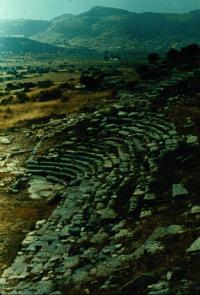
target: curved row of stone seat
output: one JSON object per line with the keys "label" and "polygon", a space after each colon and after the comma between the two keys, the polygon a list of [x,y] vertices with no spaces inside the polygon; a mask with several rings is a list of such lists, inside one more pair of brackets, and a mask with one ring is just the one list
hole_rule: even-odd
{"label": "curved row of stone seat", "polygon": [[[142,162],[143,164],[145,159],[144,155],[146,151],[147,152],[148,151],[147,144],[144,140],[145,136],[144,138],[143,134],[138,135],[138,132],[136,136],[132,135],[130,137],[129,132],[127,135],[123,134],[124,135],[122,136],[126,138],[123,140],[124,145],[127,144],[129,150],[131,149],[131,150],[132,160],[135,159],[140,159],[142,166]],[[115,145],[116,143],[120,141],[115,137],[115,138],[113,141],[112,138],[106,141],[109,144]],[[121,153],[124,158],[125,153]],[[132,143],[129,142],[132,141]],[[129,147],[132,147],[132,150],[131,148]],[[134,150],[134,153],[132,153],[133,152]]]}
{"label": "curved row of stone seat", "polygon": [[[96,162],[96,164],[102,161],[102,156],[98,156],[95,154],[90,153],[87,151],[82,151],[80,148],[78,151],[70,150],[65,150],[65,151],[61,153],[61,157],[54,159],[49,160],[48,157],[45,161],[45,159],[36,161],[29,161],[27,164],[28,170],[29,172],[34,174],[49,175],[53,175],[58,176],[57,172],[61,174],[59,176],[64,178],[69,177],[74,178],[81,174],[82,174],[86,173],[84,172],[91,173],[95,171],[90,168],[92,168]],[[64,173],[60,173],[61,171],[65,172]]]}
{"label": "curved row of stone seat", "polygon": [[[124,126],[135,126],[135,124],[140,124],[140,127],[142,127],[142,125],[146,125],[150,127],[154,125],[157,131],[166,132],[174,129],[174,126],[170,123],[166,122],[163,118],[156,114],[153,115],[152,113],[139,114],[135,112],[133,113],[132,114],[133,118],[128,118],[130,119],[118,117],[108,117],[107,122],[108,128],[109,126],[113,126],[113,127],[117,125]],[[105,121],[104,123],[105,127],[106,127]],[[136,117],[135,114],[138,114]],[[130,112],[129,116],[131,114]]]}
{"label": "curved row of stone seat", "polygon": [[78,158],[86,161],[96,163],[94,162],[99,163],[104,161],[104,156],[102,154],[94,153],[92,150],[88,149],[87,144],[86,146],[82,146],[74,147],[74,149],[69,150],[71,149],[62,150],[61,152],[63,156],[68,157],[71,155],[73,157],[78,157]]}
{"label": "curved row of stone seat", "polygon": [[85,168],[86,171],[89,171],[89,168],[93,167],[93,173],[97,173],[101,167],[103,167],[105,162],[108,157],[102,153],[101,152],[100,154],[101,150],[96,151],[91,148],[85,147],[78,147],[77,150],[67,150],[62,152],[62,156],[60,159],[60,161],[69,162],[73,163],[74,158],[75,159],[78,159],[86,163],[87,167],[87,169]]}
{"label": "curved row of stone seat", "polygon": [[148,120],[141,117],[141,120],[134,120],[134,121],[129,119],[127,125],[127,119],[126,121],[121,118],[120,120],[117,118],[112,118],[115,122],[115,124],[107,125],[105,127],[108,132],[110,127],[112,131],[117,131],[119,126],[120,126],[122,130],[126,130],[131,129],[129,130],[135,133],[140,133],[144,134],[144,132],[149,132],[148,134],[150,138],[156,139],[158,140],[162,140],[162,135],[167,132],[170,131],[170,132],[174,132],[174,134],[178,134],[175,131],[171,130],[171,126],[167,125],[166,122],[161,123],[158,125],[156,120],[154,119]]}
{"label": "curved row of stone seat", "polygon": [[[92,139],[91,141],[88,142],[87,150],[88,148],[90,151],[90,153],[94,153],[95,151],[102,154],[102,155],[106,152],[108,147],[109,147],[108,151],[109,150],[111,150],[115,161],[113,164],[112,158],[113,157],[108,154],[105,155],[109,157],[110,168],[113,170],[112,171],[111,173],[110,171],[108,176],[111,176],[112,175],[111,179],[114,178],[116,179],[112,182],[112,188],[116,190],[117,190],[118,184],[117,186],[117,182],[120,182],[118,178],[119,171],[113,171],[115,170],[111,168],[114,167],[116,163],[116,158],[117,160],[118,158],[117,163],[121,164],[121,167],[123,164],[123,160],[121,159],[122,161],[120,161],[120,155],[115,153],[119,151],[118,150],[119,146],[124,145],[124,143],[122,139],[119,145],[119,143],[114,146],[116,148],[114,149],[112,148],[110,149],[110,145],[103,142],[94,144]],[[131,170],[129,166],[127,167],[128,166],[124,167],[123,168],[123,173],[125,173],[125,171],[130,173]],[[127,164],[129,165],[132,160],[130,157],[130,154],[127,154],[128,158],[126,160]],[[121,156],[124,160],[125,154],[125,152],[121,152]],[[108,161],[104,155],[105,159],[104,165],[105,167],[105,162]],[[104,178],[106,174],[104,170]],[[85,150],[85,148],[82,149]]]}
{"label": "curved row of stone seat", "polygon": [[60,169],[60,171],[59,172],[57,168],[57,171],[48,168],[38,167],[40,166],[35,166],[30,169],[28,169],[28,173],[35,175],[42,176],[48,176],[57,177],[54,179],[61,178],[62,178],[66,180],[71,180],[75,178],[77,178],[78,174],[75,174],[73,170],[67,169]]}
{"label": "curved row of stone seat", "polygon": [[165,132],[174,129],[174,127],[172,123],[166,122],[165,118],[164,118],[158,114],[154,114],[146,112],[143,114],[141,114],[137,112],[128,112],[126,117],[108,116],[106,122],[107,124],[128,125],[130,126],[140,122],[143,124],[143,123],[155,124],[156,128],[159,129],[160,129]]}
{"label": "curved row of stone seat", "polygon": [[[88,149],[88,151],[83,145],[84,155],[84,156],[82,154],[82,150],[80,153],[80,146],[78,151],[71,150],[73,151],[68,150],[67,155],[65,150],[63,154],[66,157],[61,159],[64,161],[67,161],[69,165],[68,168],[71,168],[70,172],[73,172],[72,173],[76,171],[73,171],[74,165],[76,168],[76,164],[74,160],[73,162],[72,160],[73,164],[70,164],[70,158],[68,161],[67,159],[71,157],[73,157],[73,159],[77,159],[77,157],[86,157],[85,156],[85,154],[89,153],[89,157],[85,158],[84,160],[86,160],[90,162],[93,162],[93,158],[98,158],[97,151],[92,151],[92,149]],[[142,134],[141,139],[144,142],[143,132],[138,128],[139,129],[135,129],[133,126],[133,130],[137,133],[137,137],[138,137],[138,133]],[[40,170],[35,172],[39,174],[40,172],[45,173],[44,170],[48,168],[44,166],[42,166],[41,169],[37,169]],[[142,149],[144,150],[143,146],[141,149],[141,145],[140,142],[136,142],[135,147],[140,146],[140,153]],[[54,164],[49,163],[49,169],[50,171],[51,169],[50,168],[56,168]],[[59,168],[59,166],[63,167],[66,165],[56,165],[60,173],[61,168]],[[124,159],[126,154],[123,149],[123,152],[121,152],[121,156],[122,155]],[[130,156],[128,152],[127,154],[127,161],[131,160],[130,159]],[[104,162],[104,159],[102,159],[101,149],[99,150],[100,156],[100,157]],[[78,169],[80,168],[79,166],[77,170],[81,170],[80,172],[84,172],[84,168],[82,169]],[[127,127],[128,131],[130,131],[129,128],[132,130],[131,127]],[[30,166],[28,167],[32,168],[35,166]],[[31,172],[33,172],[34,169],[33,168]],[[83,158],[79,158],[82,160],[84,159]],[[40,163],[40,167],[41,165],[43,163]],[[124,129],[126,129],[125,126]],[[52,173],[52,171],[49,172]],[[77,171],[78,174],[79,171]]]}
{"label": "curved row of stone seat", "polygon": [[[62,156],[63,154],[67,157],[61,158],[61,162],[66,161],[69,166],[73,168],[74,158],[79,157],[83,157],[83,155],[80,156],[80,149],[84,150],[84,156],[87,152],[90,156],[90,158],[83,158],[91,163],[91,155],[95,155],[95,159],[98,153],[103,162],[105,160],[105,156],[101,156],[105,153],[105,149],[106,151],[108,146],[110,151],[110,146],[116,148],[114,154],[117,159],[119,159],[119,163],[128,162],[132,162],[135,157],[137,153],[137,149],[134,147],[141,146],[137,154],[141,154],[141,151],[147,152],[146,145],[144,142],[144,137],[140,135],[138,139],[138,134],[144,134],[143,125],[138,123],[137,129],[133,127],[128,128],[127,126],[128,132],[133,129],[137,137],[138,141],[132,140],[133,144],[131,144],[131,140],[132,139],[128,138],[128,144],[126,140],[112,139],[109,141],[103,143],[94,145],[90,143],[96,141],[90,139],[88,142],[89,146],[85,147],[86,146],[79,146],[77,152],[76,148],[67,152],[62,150]],[[116,174],[120,172],[124,173],[132,171],[128,165],[121,170],[115,173],[113,177],[116,177]],[[151,159],[150,165],[153,165],[153,159]],[[100,166],[100,162],[97,162],[98,166]],[[127,123],[130,120],[126,120]],[[111,152],[114,152],[113,148]],[[123,164],[119,165],[123,167]],[[121,147],[123,149],[120,151]],[[110,169],[112,167],[112,163],[111,165]],[[132,146],[132,149],[129,147]],[[134,154],[134,155],[134,157],[131,155]],[[147,141],[148,143],[148,136]],[[117,128],[118,131],[118,125]],[[127,147],[124,146],[127,145]],[[120,145],[119,143],[120,140]]]}
{"label": "curved row of stone seat", "polygon": [[[156,143],[158,141],[159,146],[162,144],[163,147],[167,147],[172,149],[176,147],[178,142],[177,139],[177,132],[173,130],[168,130],[167,134],[158,130],[157,130],[156,126],[145,123],[144,125],[136,123],[135,126],[128,127],[124,126],[122,127],[122,131],[119,131],[119,134],[125,137],[127,137],[131,135],[129,133],[133,132],[132,136],[141,138],[143,143],[144,143],[145,138],[147,143],[149,143],[150,151],[151,152],[155,151],[154,152],[158,151],[159,148]],[[141,143],[140,145],[138,141],[137,145],[141,148]],[[152,139],[154,141],[151,143]],[[116,131],[118,131],[117,128]]]}
{"label": "curved row of stone seat", "polygon": [[[92,169],[90,172],[91,166],[88,165],[88,163],[81,161],[75,158],[73,159],[63,157],[59,159],[57,160],[59,161],[53,161],[45,160],[37,162],[37,165],[40,167],[47,169],[49,168],[50,169],[60,170],[70,168],[73,170],[74,168],[74,172],[81,173],[85,173],[83,172],[87,171],[92,173]],[[28,168],[32,168],[33,166],[34,165],[29,165]]]}

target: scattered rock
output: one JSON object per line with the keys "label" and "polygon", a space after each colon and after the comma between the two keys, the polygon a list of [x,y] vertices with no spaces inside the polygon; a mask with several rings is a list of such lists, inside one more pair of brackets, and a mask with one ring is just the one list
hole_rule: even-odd
{"label": "scattered rock", "polygon": [[187,250],[188,253],[194,253],[200,251],[200,237],[198,238],[196,238],[198,239],[194,241],[196,242],[193,242],[189,248]]}
{"label": "scattered rock", "polygon": [[11,142],[12,142],[10,138],[4,136],[0,136],[0,142],[1,144],[5,144],[6,145],[11,144]]}
{"label": "scattered rock", "polygon": [[200,214],[200,206],[193,206],[190,211],[190,213],[195,215],[196,214]]}
{"label": "scattered rock", "polygon": [[101,219],[105,220],[109,219],[107,220],[112,219],[116,219],[117,215],[117,213],[112,209],[108,207],[103,210],[99,210],[98,212],[101,216]]}
{"label": "scattered rock", "polygon": [[141,212],[140,217],[141,219],[144,218],[151,216],[152,212],[151,210],[145,210]]}
{"label": "scattered rock", "polygon": [[187,137],[187,141],[186,139],[187,144],[194,146],[198,146],[199,145],[199,141],[197,136],[192,135],[188,135]]}
{"label": "scattered rock", "polygon": [[186,196],[189,194],[188,190],[181,184],[173,184],[172,191],[172,196],[175,198]]}
{"label": "scattered rock", "polygon": [[90,243],[96,244],[100,244],[102,243],[109,238],[109,235],[103,231],[102,227],[96,234],[94,234],[90,241],[92,242]]}

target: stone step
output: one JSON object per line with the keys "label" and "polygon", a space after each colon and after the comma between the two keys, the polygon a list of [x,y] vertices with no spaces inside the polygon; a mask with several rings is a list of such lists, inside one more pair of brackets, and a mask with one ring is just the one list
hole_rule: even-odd
{"label": "stone step", "polygon": [[69,172],[73,174],[79,174],[84,172],[84,170],[81,170],[76,167],[72,164],[68,164],[67,166],[63,167],[57,166],[52,163],[52,165],[44,165],[41,163],[36,164],[38,165],[29,165],[29,168],[32,170],[39,170],[37,169],[42,170],[48,172],[48,171],[53,172],[53,171],[60,172]]}
{"label": "stone step", "polygon": [[[75,159],[70,159],[62,158],[61,157],[60,162],[52,162],[40,161],[39,163],[40,167],[43,166],[50,167],[48,168],[52,168],[54,167],[56,169],[61,170],[65,168],[72,168],[82,173],[89,172],[93,173],[94,172],[89,165],[85,162],[80,161]],[[31,165],[27,166],[30,167],[30,166]]]}
{"label": "stone step", "polygon": [[28,172],[34,175],[49,176],[47,175],[58,177],[58,178],[60,177],[65,179],[69,179],[76,178],[78,176],[77,173],[73,173],[75,172],[69,169],[62,172],[60,172],[48,169],[49,170],[45,169],[47,170],[43,169],[40,169],[35,167],[35,169],[31,168],[33,169],[28,169]]}
{"label": "stone step", "polygon": [[71,150],[66,150],[62,152],[62,155],[65,157],[69,155],[78,156],[86,157],[86,158],[96,161],[102,161],[104,160],[104,156],[101,154],[95,153],[90,149],[85,147],[83,148],[82,146],[82,148]]}

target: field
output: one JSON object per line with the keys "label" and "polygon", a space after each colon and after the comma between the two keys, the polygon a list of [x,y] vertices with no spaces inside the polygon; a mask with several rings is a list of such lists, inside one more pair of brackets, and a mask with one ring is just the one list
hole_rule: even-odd
{"label": "field", "polygon": [[[64,115],[67,113],[81,110],[84,106],[103,102],[105,100],[114,98],[113,91],[119,78],[124,81],[138,79],[137,75],[134,70],[132,63],[123,64],[118,61],[69,60],[62,58],[58,59],[41,61],[30,57],[24,59],[14,55],[7,55],[1,65],[0,78],[2,81],[0,87],[0,128],[6,128],[11,127],[18,123],[25,121],[40,119],[51,116]],[[108,73],[108,80],[114,80],[114,84],[110,86],[109,82],[107,86],[102,89],[93,89],[89,91],[82,86],[79,81],[82,73],[86,71],[100,70]]]}

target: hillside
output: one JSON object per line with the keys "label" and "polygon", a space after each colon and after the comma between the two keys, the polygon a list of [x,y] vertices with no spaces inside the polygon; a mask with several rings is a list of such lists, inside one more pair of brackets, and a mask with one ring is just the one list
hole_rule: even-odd
{"label": "hillside", "polygon": [[82,47],[77,47],[69,46],[66,48],[56,46],[56,45],[40,42],[26,38],[12,37],[0,37],[0,52],[5,53],[9,52],[18,53],[34,53],[55,54],[59,53],[65,55],[69,58],[80,57],[85,56],[83,57],[92,56],[97,56],[97,54],[95,50],[90,50],[86,48]]}
{"label": "hillside", "polygon": [[65,50],[62,48],[56,47],[56,46],[39,42],[25,38],[7,37],[0,37],[0,52],[12,52],[16,53],[23,52],[29,53],[27,52],[38,53],[51,53],[62,52]]}
{"label": "hillside", "polygon": [[200,32],[198,28],[200,21],[200,11],[193,11],[186,14],[142,13],[140,14],[120,9],[98,6],[85,13],[78,15],[65,14],[61,16],[57,17],[50,21],[22,20],[0,21],[0,37],[13,37],[18,36],[30,38],[39,41],[56,45],[87,47],[91,49],[106,50],[119,50],[124,49],[141,51],[166,50],[171,47],[180,47],[190,43],[198,42],[200,39]]}

